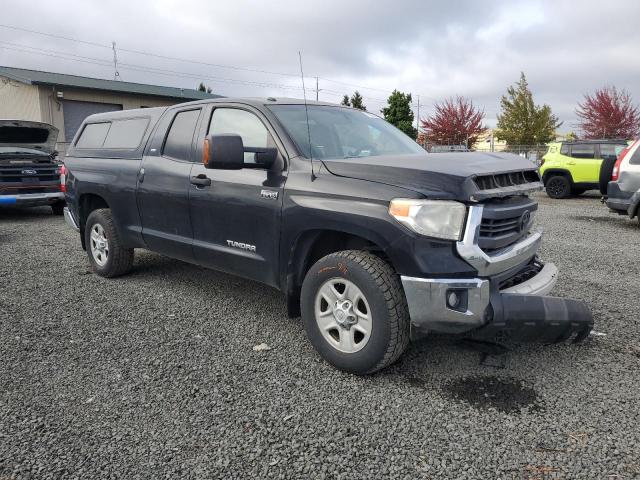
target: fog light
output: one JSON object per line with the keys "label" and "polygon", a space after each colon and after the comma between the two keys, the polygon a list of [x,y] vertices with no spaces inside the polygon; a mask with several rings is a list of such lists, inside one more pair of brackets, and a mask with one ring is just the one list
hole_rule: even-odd
{"label": "fog light", "polygon": [[454,291],[450,291],[447,296],[447,306],[454,309],[458,307],[460,303],[460,296]]}

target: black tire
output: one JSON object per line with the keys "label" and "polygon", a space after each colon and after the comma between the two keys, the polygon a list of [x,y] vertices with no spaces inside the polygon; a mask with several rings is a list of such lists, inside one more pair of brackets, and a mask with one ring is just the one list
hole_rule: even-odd
{"label": "black tire", "polygon": [[[314,264],[307,273],[302,286],[301,297],[301,310],[305,331],[312,345],[326,361],[338,369],[360,375],[373,373],[394,363],[404,352],[409,342],[410,322],[407,304],[399,277],[388,263],[368,252],[353,250],[348,250],[327,255]],[[371,327],[370,335],[365,345],[357,352],[345,353],[337,349],[326,340],[319,328],[315,315],[316,297],[321,288],[328,280],[341,279],[349,280],[361,291],[370,307]]]}
{"label": "black tire", "polygon": [[601,194],[606,195],[607,193],[608,184],[611,179],[613,169],[617,159],[611,157],[607,157],[602,161],[601,166],[599,177],[599,189]]}
{"label": "black tire", "polygon": [[53,213],[53,215],[59,216],[63,215],[64,212],[65,202],[56,202],[50,205]]}
{"label": "black tire", "polygon": [[[130,271],[133,263],[134,254],[134,250],[130,248],[124,248],[114,222],[112,214],[110,209],[97,209],[90,214],[87,220],[84,232],[85,236],[86,248],[91,268],[93,272],[103,277],[110,278],[122,275]],[[103,263],[98,258],[94,252],[93,243],[91,236],[94,227],[102,229],[103,235],[107,239],[108,250],[107,254],[100,257]]]}
{"label": "black tire", "polygon": [[571,183],[567,177],[562,175],[550,175],[545,182],[545,186],[547,195],[551,198],[557,199],[561,199],[569,197],[571,193]]}

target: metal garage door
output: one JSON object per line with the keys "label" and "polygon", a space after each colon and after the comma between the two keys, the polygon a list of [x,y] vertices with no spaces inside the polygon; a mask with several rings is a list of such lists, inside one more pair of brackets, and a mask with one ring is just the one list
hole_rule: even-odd
{"label": "metal garage door", "polygon": [[75,134],[86,117],[93,114],[118,110],[122,110],[122,105],[115,104],[91,102],[68,100],[62,100],[63,106],[64,125],[65,131],[65,142],[71,142]]}

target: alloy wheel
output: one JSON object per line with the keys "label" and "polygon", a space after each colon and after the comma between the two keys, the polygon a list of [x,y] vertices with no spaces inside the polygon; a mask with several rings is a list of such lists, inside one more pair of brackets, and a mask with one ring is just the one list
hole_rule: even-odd
{"label": "alloy wheel", "polygon": [[343,353],[355,353],[362,349],[369,341],[372,329],[372,322],[371,311],[368,301],[360,289],[351,281],[341,278],[333,278],[325,282],[318,291],[315,301],[315,317],[317,325],[325,340],[334,348]]}

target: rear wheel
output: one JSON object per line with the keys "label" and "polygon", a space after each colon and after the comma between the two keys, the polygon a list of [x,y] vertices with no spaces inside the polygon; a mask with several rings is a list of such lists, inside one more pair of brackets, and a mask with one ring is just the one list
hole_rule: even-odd
{"label": "rear wheel", "polygon": [[409,318],[408,309],[399,277],[388,263],[368,252],[351,250],[331,254],[321,259],[311,267],[304,280],[301,295],[301,308],[305,331],[311,343],[324,359],[338,369],[357,374],[368,374],[384,368],[397,360],[407,347],[409,340]]}
{"label": "rear wheel", "polygon": [[57,202],[50,205],[52,210],[53,214],[58,216],[63,215],[64,212],[65,202]]}
{"label": "rear wheel", "polygon": [[552,198],[559,199],[566,198],[570,195],[571,191],[571,184],[567,177],[560,175],[553,175],[548,178],[545,184],[546,190],[547,195]]}
{"label": "rear wheel", "polygon": [[94,211],[89,215],[85,228],[85,240],[91,268],[94,272],[101,276],[109,278],[125,274],[131,269],[133,262],[134,250],[129,248],[124,248],[118,234],[110,209],[99,209]]}

